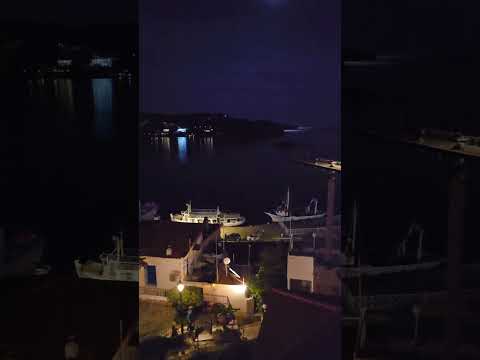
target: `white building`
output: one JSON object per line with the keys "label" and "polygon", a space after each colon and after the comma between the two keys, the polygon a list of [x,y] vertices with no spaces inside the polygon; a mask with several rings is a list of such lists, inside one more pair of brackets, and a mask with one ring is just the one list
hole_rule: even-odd
{"label": "white building", "polygon": [[186,286],[193,286],[202,289],[204,301],[208,303],[217,303],[230,304],[241,312],[248,314],[253,314],[253,299],[248,294],[245,286],[241,280],[232,275],[229,270],[227,274],[221,261],[219,265],[219,277],[218,282],[212,283],[201,281],[192,281],[192,275],[203,251],[209,242],[219,237],[220,233],[220,227],[209,225],[213,231],[205,239],[203,235],[204,225],[163,221],[152,221],[140,223],[140,238],[139,242],[140,256],[144,264],[139,270],[139,277],[140,299],[166,300],[167,291],[175,288],[180,281]]}
{"label": "white building", "polygon": [[145,264],[140,270],[139,277],[139,284],[140,288],[151,288],[156,289],[156,294],[161,294],[175,287],[180,281],[184,282],[186,277],[192,272],[196,261],[200,252],[203,241],[203,224],[183,224],[164,221],[141,222],[140,229],[140,239],[139,241],[140,255]]}
{"label": "white building", "polygon": [[325,238],[326,228],[321,228],[317,229],[315,237],[310,237],[311,233],[307,234],[306,238],[291,242],[292,247],[288,254],[287,267],[287,286],[288,290],[299,292],[306,292],[332,296],[335,295],[340,295],[341,287],[341,282],[337,275],[337,267],[343,263],[343,256],[340,250],[340,227],[333,227],[331,236],[333,248],[326,248]]}
{"label": "white building", "polygon": [[298,252],[288,255],[287,272],[287,286],[288,290],[299,292],[307,292],[331,296],[340,295],[341,289],[341,281],[337,274],[337,266],[326,265],[323,260],[316,255],[311,253],[302,254]]}

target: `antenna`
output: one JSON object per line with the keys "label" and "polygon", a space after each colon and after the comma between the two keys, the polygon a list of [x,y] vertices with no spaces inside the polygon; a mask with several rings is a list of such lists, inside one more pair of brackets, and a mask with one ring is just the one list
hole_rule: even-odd
{"label": "antenna", "polygon": [[230,263],[230,258],[226,257],[223,260],[223,262],[225,266],[226,278],[228,275],[228,266]]}
{"label": "antenna", "polygon": [[287,216],[291,215],[290,214],[290,189],[288,186],[287,193],[287,202],[286,204],[287,208]]}

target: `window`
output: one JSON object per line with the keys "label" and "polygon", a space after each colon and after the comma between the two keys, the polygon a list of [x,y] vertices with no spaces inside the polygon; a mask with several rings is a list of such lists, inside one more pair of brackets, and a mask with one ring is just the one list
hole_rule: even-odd
{"label": "window", "polygon": [[147,285],[152,286],[156,286],[157,284],[156,270],[156,266],[152,265],[148,265],[146,271],[146,281]]}
{"label": "window", "polygon": [[303,292],[311,292],[311,288],[312,282],[307,280],[290,279],[290,290],[294,291]]}
{"label": "window", "polygon": [[179,280],[180,276],[180,272],[178,271],[172,271],[169,276],[169,280],[172,282],[177,282]]}

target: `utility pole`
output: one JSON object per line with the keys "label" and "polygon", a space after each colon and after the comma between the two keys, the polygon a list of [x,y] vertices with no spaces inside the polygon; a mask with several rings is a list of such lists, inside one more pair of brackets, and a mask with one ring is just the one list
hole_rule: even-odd
{"label": "utility pole", "polygon": [[445,359],[453,359],[457,358],[461,330],[461,321],[459,311],[463,305],[461,283],[461,267],[462,249],[464,238],[464,217],[466,197],[465,194],[465,183],[466,171],[464,159],[462,158],[454,162],[451,176],[449,182],[449,199],[448,222],[448,266],[447,275],[448,297],[448,306],[446,326],[446,344]]}
{"label": "utility pole", "polygon": [[215,241],[215,256],[216,274],[216,283],[220,282],[219,281],[218,264],[218,236],[216,236]]}
{"label": "utility pole", "polygon": [[334,222],[335,210],[335,202],[336,180],[336,175],[334,172],[330,172],[328,176],[328,187],[327,202],[326,237],[326,244],[328,257],[331,257],[333,252],[332,235]]}

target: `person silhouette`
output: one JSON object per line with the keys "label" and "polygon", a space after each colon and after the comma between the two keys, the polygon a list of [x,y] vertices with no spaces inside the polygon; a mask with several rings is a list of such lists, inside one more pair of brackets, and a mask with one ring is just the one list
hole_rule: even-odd
{"label": "person silhouette", "polygon": [[67,360],[71,360],[78,359],[79,351],[79,346],[77,342],[76,341],[75,336],[69,336],[65,345],[65,359]]}

